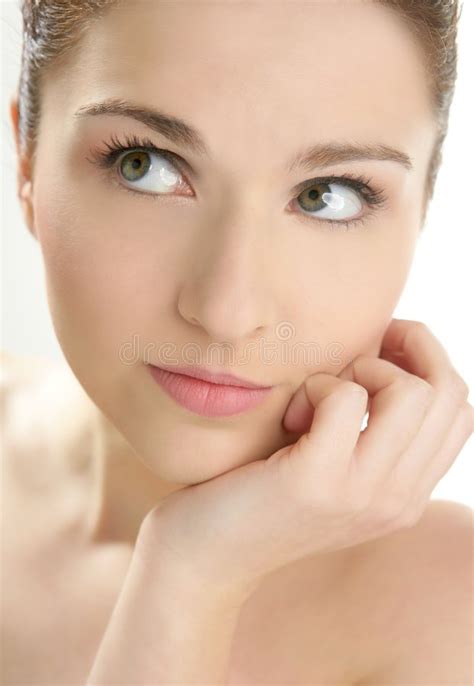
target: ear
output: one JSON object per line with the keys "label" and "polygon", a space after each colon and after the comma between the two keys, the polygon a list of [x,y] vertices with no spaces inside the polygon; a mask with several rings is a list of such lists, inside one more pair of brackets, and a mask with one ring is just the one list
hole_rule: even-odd
{"label": "ear", "polygon": [[33,237],[37,239],[34,223],[33,194],[33,190],[31,176],[31,162],[29,157],[21,151],[20,146],[19,123],[18,98],[16,95],[10,102],[10,117],[15,141],[17,157],[17,196],[19,199],[26,225]]}

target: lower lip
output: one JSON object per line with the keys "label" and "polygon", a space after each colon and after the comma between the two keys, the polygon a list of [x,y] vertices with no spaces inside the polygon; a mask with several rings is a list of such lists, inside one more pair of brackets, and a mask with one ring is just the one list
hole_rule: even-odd
{"label": "lower lip", "polygon": [[272,387],[260,389],[250,389],[234,386],[215,384],[181,374],[166,371],[149,363],[150,373],[166,392],[185,408],[202,416],[213,417],[235,415],[249,410],[260,404],[270,394]]}

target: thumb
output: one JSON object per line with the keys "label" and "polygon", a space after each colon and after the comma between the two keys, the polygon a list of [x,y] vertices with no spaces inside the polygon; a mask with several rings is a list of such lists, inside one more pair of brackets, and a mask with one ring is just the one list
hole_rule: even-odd
{"label": "thumb", "polygon": [[354,382],[355,380],[354,372],[354,368],[355,358],[350,361],[337,375],[338,378]]}
{"label": "thumb", "polygon": [[314,379],[321,379],[321,383],[327,383],[327,377],[335,377],[335,375],[324,372],[317,372],[305,378],[303,382],[292,397],[285,412],[282,422],[284,429],[291,433],[303,434],[309,432],[313,421],[315,409],[314,402],[311,401],[307,391],[307,383],[309,382],[313,388],[317,388],[318,381]]}
{"label": "thumb", "polygon": [[[327,372],[318,372],[306,378],[292,397],[284,415],[282,422],[283,426],[287,431],[301,434],[306,433],[310,430],[314,414],[314,407],[308,397],[306,390],[306,383],[310,378],[312,379],[320,374],[324,376],[328,376]],[[343,380],[355,381],[353,368],[356,357],[347,364],[339,374],[332,374],[329,376],[334,376]]]}
{"label": "thumb", "polygon": [[[350,361],[350,363],[346,365],[343,369],[337,376],[341,379],[351,381],[357,383],[361,382],[356,381],[356,377],[354,367],[355,362],[357,359],[357,357]],[[371,411],[372,399],[369,393],[367,404],[367,411],[365,417]]]}
{"label": "thumb", "polygon": [[307,396],[305,388],[306,382],[304,381],[292,397],[282,420],[283,426],[288,432],[294,432],[300,434],[306,433],[310,429],[314,413],[314,409]]}

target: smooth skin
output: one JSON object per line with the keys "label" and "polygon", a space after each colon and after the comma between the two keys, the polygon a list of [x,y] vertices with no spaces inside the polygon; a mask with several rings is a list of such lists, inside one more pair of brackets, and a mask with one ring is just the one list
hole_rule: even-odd
{"label": "smooth skin", "polygon": [[[230,589],[254,585],[263,575],[306,555],[339,549],[382,536],[400,527],[413,526],[418,522],[436,485],[449,468],[474,429],[474,409],[467,401],[469,388],[453,367],[445,351],[423,323],[394,319],[388,329],[382,345],[389,351],[402,351],[411,373],[382,358],[359,357],[337,377],[326,374],[312,374],[290,404],[287,414],[291,418],[293,402],[303,414],[305,407],[300,401],[303,396],[313,412],[311,427],[293,445],[282,448],[267,459],[254,462],[202,484],[192,486],[166,498],[146,518],[143,529],[151,528],[151,543],[145,553],[153,558],[156,541],[162,542],[186,567],[190,562],[198,583],[206,580],[206,587]],[[369,396],[371,400],[370,418],[366,430],[359,432]],[[146,547],[139,536],[140,548]]]}
{"label": "smooth skin", "polygon": [[[320,373],[308,377],[300,394],[296,394],[284,418],[297,423],[310,406],[313,416],[310,428],[294,445],[281,449],[266,460],[257,461],[199,485],[191,486],[167,497],[144,519],[135,550],[136,558],[100,648],[87,684],[114,683],[117,678],[162,683],[226,683],[232,636],[240,609],[268,573],[302,558],[360,544],[402,528],[415,526],[426,508],[431,493],[474,430],[474,409],[467,401],[469,389],[430,330],[420,322],[393,320],[382,343],[389,356],[401,351],[406,370],[382,358],[359,357],[337,377]],[[195,629],[175,644],[158,632],[154,660],[150,660],[150,645],[143,637],[152,636],[163,612],[150,611],[157,588],[166,599],[166,589],[185,596],[194,611],[188,622]],[[359,431],[371,397],[371,412],[366,430]],[[196,616],[215,630],[203,636]],[[217,623],[216,608],[224,608],[224,617]],[[211,610],[199,610],[199,605],[209,603]]]}
{"label": "smooth skin", "polygon": [[[33,183],[20,180],[20,194],[29,228],[42,249],[52,322],[66,360],[89,396],[101,411],[94,474],[104,473],[104,479],[93,478],[85,534],[91,541],[125,538],[133,543],[145,514],[167,494],[268,456],[296,439],[281,423],[291,398],[312,372],[337,374],[358,355],[378,356],[383,336],[406,281],[420,232],[424,182],[436,130],[420,52],[390,14],[370,3],[270,3],[250,3],[139,2],[123,4],[91,27],[77,56],[44,83],[41,122]],[[275,386],[270,397],[253,411],[217,422],[191,414],[171,400],[152,379],[144,362],[204,365],[229,371],[255,382]],[[345,209],[345,216],[365,219],[347,230],[326,220],[337,212],[304,214],[299,184],[331,174],[367,177],[387,198],[384,208]],[[177,154],[178,188],[159,193],[156,179],[146,174],[140,183],[117,178],[119,163],[107,172],[92,162],[115,136],[122,142],[129,136],[152,137],[154,145]],[[207,142],[211,160],[170,141],[128,116],[74,116],[79,109],[113,97],[160,109],[192,124]],[[411,156],[412,170],[394,161],[366,159],[288,172],[285,163],[307,146],[329,141],[389,145]],[[359,196],[336,183],[332,190],[347,204]],[[127,512],[117,495],[129,483]],[[119,353],[126,344],[133,350],[124,362]],[[160,167],[165,162],[155,154],[151,159]],[[263,342],[274,356],[263,357]],[[382,51],[383,66],[372,59]],[[18,167],[27,170],[28,159]]]}
{"label": "smooth skin", "polygon": [[[411,323],[409,336],[393,335],[393,311],[405,284],[421,227],[424,181],[436,132],[421,52],[400,22],[377,4],[364,2],[272,3],[216,3],[136,2],[122,5],[91,27],[73,60],[50,75],[42,92],[42,117],[33,179],[29,159],[18,156],[19,195],[27,225],[42,251],[53,324],[67,362],[91,402],[76,423],[89,420],[96,439],[89,450],[64,450],[60,469],[43,462],[44,476],[66,503],[79,503],[68,538],[51,542],[64,510],[45,526],[42,541],[53,551],[51,563],[66,558],[74,569],[92,569],[113,588],[132,559],[137,580],[156,563],[165,544],[176,570],[182,555],[191,557],[201,579],[245,591],[272,568],[243,610],[232,662],[235,680],[248,670],[248,683],[283,673],[282,652],[271,654],[290,618],[296,619],[287,671],[291,682],[298,669],[314,681],[351,648],[348,681],[415,683],[444,678],[468,684],[468,604],[473,601],[469,577],[472,516],[469,507],[427,502],[431,486],[441,477],[472,430],[462,385],[435,338],[419,323]],[[171,401],[150,378],[144,363],[148,343],[175,343],[176,361],[219,366],[256,382],[275,385],[270,400],[254,411],[219,423],[193,415]],[[151,137],[156,146],[176,153],[180,184],[168,197],[126,192],[124,180],[90,163],[113,135]],[[349,231],[329,224],[322,218],[303,216],[295,186],[311,178],[349,173],[366,176],[388,199]],[[178,116],[199,129],[212,155],[207,159],[126,116],[74,117],[79,108],[107,97],[122,98]],[[406,152],[414,163],[410,171],[396,162],[362,159],[288,172],[285,163],[304,147],[327,141],[385,144]],[[265,364],[255,351],[244,366],[236,364],[246,345],[264,339],[284,348],[276,333],[282,321],[292,325],[291,344],[315,342],[322,355],[318,361]],[[139,652],[150,635],[147,625],[114,624]],[[23,500],[13,519],[31,536],[27,522],[37,521],[36,499]],[[236,356],[224,365],[204,355],[213,344],[228,343]],[[127,563],[103,569],[95,560],[123,548],[127,544]],[[150,608],[150,584],[135,584],[134,608]],[[124,364],[116,353],[137,334],[136,364]],[[59,445],[71,445],[72,426],[61,421],[55,429]],[[278,603],[283,621],[265,626],[266,609]],[[330,627],[333,644],[315,658],[312,637],[319,646]],[[364,625],[370,644],[360,651],[355,640]],[[202,355],[184,360],[184,346],[191,342]],[[370,427],[358,438],[361,418],[369,406]],[[36,474],[38,452],[30,448],[28,473]],[[227,577],[208,566],[211,552],[227,572]],[[18,146],[18,109],[12,101],[12,124]],[[88,597],[98,598],[96,587],[81,580]],[[353,398],[344,388],[355,384],[364,390]],[[304,575],[309,579],[303,598],[297,595]],[[329,617],[320,613],[325,601],[334,611]],[[156,345],[147,361],[160,362]],[[333,593],[327,578],[339,580]],[[340,355],[327,357],[335,343]],[[328,522],[344,522],[343,531]]]}

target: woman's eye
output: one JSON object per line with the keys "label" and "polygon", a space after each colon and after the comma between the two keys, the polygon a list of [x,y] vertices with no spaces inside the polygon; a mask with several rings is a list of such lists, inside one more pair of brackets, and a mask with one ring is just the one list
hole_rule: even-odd
{"label": "woman's eye", "polygon": [[[136,136],[126,136],[125,142],[119,140],[116,136],[112,136],[111,141],[105,144],[105,150],[94,150],[92,158],[85,158],[106,171],[107,178],[123,190],[157,200],[164,195],[176,194],[195,197],[186,175],[180,171],[187,164],[174,152],[156,147],[149,138],[141,139]],[[297,202],[302,211],[297,213],[301,219],[320,221],[335,228],[347,227],[362,224],[378,209],[383,209],[389,202],[384,190],[373,185],[371,179],[361,175],[333,175],[309,180],[298,186],[299,193],[290,203]],[[366,211],[360,214],[364,206]]]}
{"label": "woman's eye", "polygon": [[183,177],[172,163],[163,155],[149,151],[136,150],[123,154],[118,161],[118,171],[120,178],[124,181],[133,185],[133,189],[150,193],[163,194],[174,193],[183,183]]}
{"label": "woman's eye", "polygon": [[345,185],[334,183],[328,183],[320,182],[312,185],[299,194],[295,200],[304,211],[304,213],[317,218],[335,221],[353,219],[364,208],[359,193]]}

